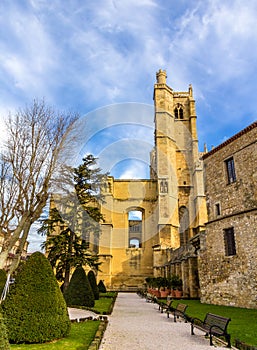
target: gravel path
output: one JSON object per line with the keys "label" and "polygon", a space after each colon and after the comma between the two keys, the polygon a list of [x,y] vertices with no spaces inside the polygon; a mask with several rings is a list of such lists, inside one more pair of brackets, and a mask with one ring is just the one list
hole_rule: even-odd
{"label": "gravel path", "polygon": [[[190,324],[183,321],[174,322],[172,317],[168,319],[166,313],[161,314],[158,310],[158,305],[146,302],[145,299],[140,298],[136,293],[119,293],[111,316],[109,316],[109,322],[106,330],[99,350],[165,350],[210,350],[214,348],[209,346],[209,339],[204,338],[204,333],[195,328],[195,336],[190,335]],[[219,347],[220,350],[224,348]]]}

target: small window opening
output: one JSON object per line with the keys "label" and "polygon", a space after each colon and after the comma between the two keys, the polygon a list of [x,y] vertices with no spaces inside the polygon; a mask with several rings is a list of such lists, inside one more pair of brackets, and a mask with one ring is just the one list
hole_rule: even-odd
{"label": "small window opening", "polygon": [[230,158],[225,161],[226,166],[227,176],[228,184],[232,183],[236,181],[236,177],[235,166],[233,157]]}
{"label": "small window opening", "polygon": [[216,203],[215,206],[215,210],[216,216],[220,216],[221,214],[220,208],[220,204],[218,203]]}
{"label": "small window opening", "polygon": [[224,230],[224,236],[225,254],[227,256],[231,256],[236,255],[236,247],[235,240],[234,229],[232,226],[231,228],[225,229]]}

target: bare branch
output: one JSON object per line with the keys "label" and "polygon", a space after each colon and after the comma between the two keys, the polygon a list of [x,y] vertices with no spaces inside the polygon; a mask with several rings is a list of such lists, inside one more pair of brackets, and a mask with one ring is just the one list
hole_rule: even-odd
{"label": "bare branch", "polygon": [[70,113],[66,113],[56,112],[54,109],[47,106],[44,101],[36,101],[35,99],[31,106],[17,112],[14,116],[10,115],[6,120],[7,136],[7,140],[1,153],[0,186],[0,227],[1,231],[4,235],[4,241],[3,248],[0,254],[0,269],[4,266],[6,257],[19,238],[22,240],[27,239],[28,229],[40,216],[48,198],[51,179],[57,164],[58,155],[62,147],[65,136],[78,116]]}

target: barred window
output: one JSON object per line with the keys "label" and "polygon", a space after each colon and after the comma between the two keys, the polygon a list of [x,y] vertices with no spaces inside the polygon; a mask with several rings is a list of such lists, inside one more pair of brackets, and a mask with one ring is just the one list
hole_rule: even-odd
{"label": "barred window", "polygon": [[233,157],[230,158],[225,161],[227,173],[227,177],[228,181],[229,184],[235,182],[236,180],[235,166]]}
{"label": "barred window", "polygon": [[231,256],[236,255],[236,247],[235,240],[234,229],[233,227],[229,227],[231,228],[224,229],[224,237],[225,251],[225,255],[227,256]]}

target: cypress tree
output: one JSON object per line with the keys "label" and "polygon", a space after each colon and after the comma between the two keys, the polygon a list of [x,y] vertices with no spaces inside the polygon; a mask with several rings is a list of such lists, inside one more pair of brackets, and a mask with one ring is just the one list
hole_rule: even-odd
{"label": "cypress tree", "polygon": [[11,286],[9,293],[2,305],[3,316],[5,321],[10,342],[15,343],[41,343],[64,337],[68,335],[70,328],[70,322],[66,304],[55,277],[50,264],[44,255],[40,251],[32,254],[28,260],[23,266],[16,278],[14,285]]}
{"label": "cypress tree", "polygon": [[93,307],[95,302],[94,299],[94,295],[90,284],[88,280],[88,278],[83,267],[79,266],[80,267],[77,267],[72,276],[69,284],[67,288],[64,292],[64,297],[68,306],[82,306]]}
{"label": "cypress tree", "polygon": [[106,288],[103,281],[101,279],[98,284],[98,288],[100,293],[106,293]]}
{"label": "cypress tree", "polygon": [[88,273],[88,279],[92,289],[94,295],[94,299],[97,300],[99,300],[99,291],[96,280],[95,274],[91,269]]}

